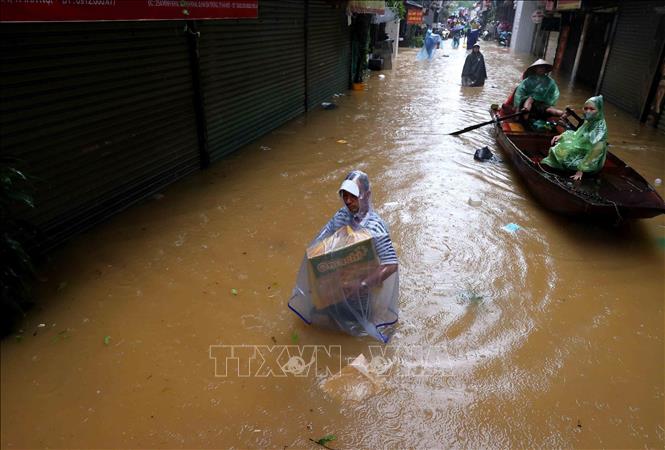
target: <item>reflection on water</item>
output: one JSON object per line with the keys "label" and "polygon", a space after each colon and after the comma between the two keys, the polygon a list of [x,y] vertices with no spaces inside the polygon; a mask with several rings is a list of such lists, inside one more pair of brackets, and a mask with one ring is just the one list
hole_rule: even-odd
{"label": "reflection on water", "polygon": [[[372,73],[367,92],[351,92],[337,100],[338,109],[313,111],[270,134],[208,170],[171,187],[160,197],[133,209],[57,251],[38,288],[43,304],[25,320],[23,339],[2,342],[2,447],[307,447],[322,435],[335,434],[334,448],[413,447],[663,447],[664,441],[663,275],[665,222],[661,217],[611,230],[572,222],[541,209],[504,161],[487,127],[452,138],[447,133],[487,119],[489,104],[502,102],[532,59],[489,44],[483,46],[489,77],[484,88],[460,87],[464,49],[451,50],[447,40],[433,62],[415,62],[415,50],[401,50],[396,67],[382,79]],[[215,361],[209,358],[209,345],[340,345],[344,363],[362,353],[369,358],[373,342],[306,327],[285,307],[306,244],[340,204],[335,191],[344,174],[357,167],[372,177],[375,207],[389,224],[402,266],[401,320],[386,360],[393,365],[360,401],[328,394],[320,377],[215,377]],[[665,177],[665,139],[608,104],[607,115],[612,149],[650,181]],[[563,104],[580,105],[592,92],[559,79]],[[484,164],[473,161],[474,150],[487,144],[500,158]],[[501,228],[511,222],[522,228],[512,235]],[[413,349],[436,349],[430,355]]]}

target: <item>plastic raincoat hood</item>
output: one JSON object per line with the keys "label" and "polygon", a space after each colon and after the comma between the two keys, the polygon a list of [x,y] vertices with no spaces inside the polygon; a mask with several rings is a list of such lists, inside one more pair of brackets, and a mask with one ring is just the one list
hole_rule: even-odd
{"label": "plastic raincoat hood", "polygon": [[608,131],[604,116],[604,101],[602,96],[596,96],[588,99],[584,104],[593,104],[598,111],[575,131],[565,131],[556,145],[550,149],[548,156],[540,162],[554,168],[592,173],[600,171],[604,164],[607,152],[607,139]]}

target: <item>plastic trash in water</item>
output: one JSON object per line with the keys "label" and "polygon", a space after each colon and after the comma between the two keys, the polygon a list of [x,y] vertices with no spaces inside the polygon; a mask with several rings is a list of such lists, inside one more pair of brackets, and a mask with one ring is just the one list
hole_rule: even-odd
{"label": "plastic trash in water", "polygon": [[385,79],[385,75],[384,74],[380,74],[379,73],[378,78],[382,80]]}
{"label": "plastic trash in water", "polygon": [[322,109],[330,110],[334,109],[338,106],[337,105],[331,102],[322,102],[321,105],[324,108]]}
{"label": "plastic trash in water", "polygon": [[656,186],[660,186],[662,184],[662,180],[660,178],[656,178],[654,182],[654,183]]}
{"label": "plastic trash in water", "polygon": [[348,141],[343,139],[340,139],[336,141],[337,143],[342,144],[347,144]]}
{"label": "plastic trash in water", "polygon": [[477,199],[470,197],[469,196],[468,203],[471,206],[477,207],[482,205],[482,201],[479,199]]}
{"label": "plastic trash in water", "polygon": [[478,161],[482,161],[490,159],[493,157],[493,154],[486,145],[484,147],[477,149],[474,154],[474,159]]}
{"label": "plastic trash in water", "polygon": [[517,231],[521,229],[522,228],[518,225],[514,223],[510,223],[502,227],[503,230],[512,234],[516,233]]}

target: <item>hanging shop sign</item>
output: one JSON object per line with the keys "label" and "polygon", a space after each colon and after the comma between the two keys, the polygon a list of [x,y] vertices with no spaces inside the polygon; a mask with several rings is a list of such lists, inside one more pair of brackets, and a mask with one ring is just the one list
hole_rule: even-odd
{"label": "hanging shop sign", "polygon": [[407,24],[421,24],[423,21],[423,14],[422,9],[418,8],[409,8],[407,11]]}
{"label": "hanging shop sign", "polygon": [[581,8],[582,0],[557,0],[557,3],[556,8],[558,11],[565,10],[572,10],[579,9]]}
{"label": "hanging shop sign", "polygon": [[0,22],[59,22],[82,21],[117,21],[158,20],[195,20],[218,19],[250,19],[258,17],[258,0],[229,1],[225,0],[0,0]]}

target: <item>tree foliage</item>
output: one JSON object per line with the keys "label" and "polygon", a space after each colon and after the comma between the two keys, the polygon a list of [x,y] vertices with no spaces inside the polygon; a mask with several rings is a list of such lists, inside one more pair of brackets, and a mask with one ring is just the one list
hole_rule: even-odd
{"label": "tree foliage", "polygon": [[2,311],[2,322],[0,331],[2,335],[9,333],[16,320],[22,316],[29,302],[30,292],[30,285],[34,276],[34,269],[31,257],[26,249],[25,243],[34,233],[34,229],[28,222],[18,219],[18,214],[21,210],[34,207],[31,183],[26,175],[16,168],[16,161],[3,157],[0,161],[0,262],[0,304]]}

